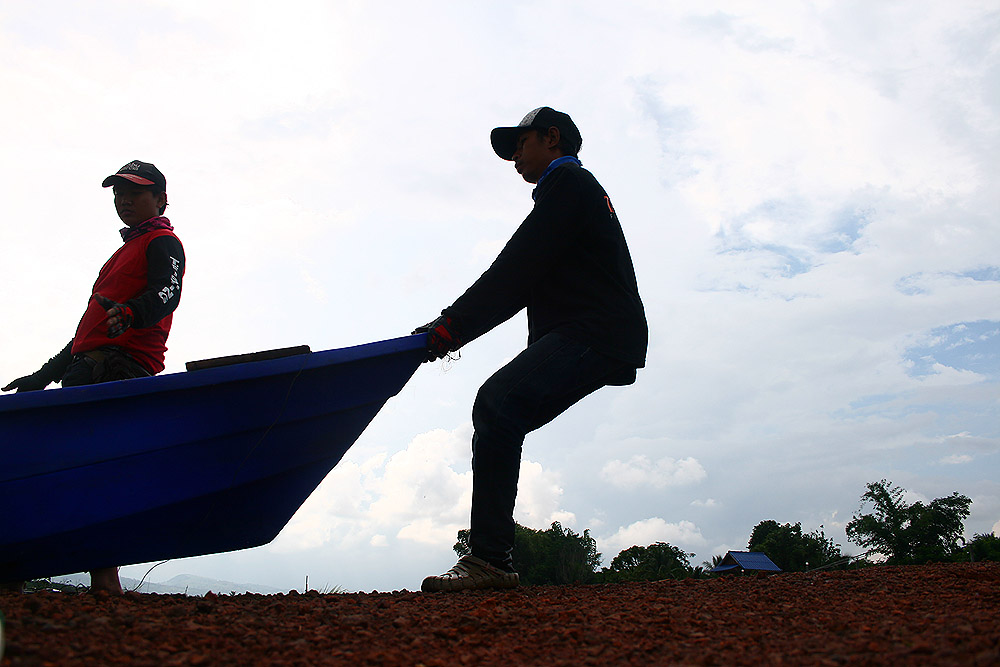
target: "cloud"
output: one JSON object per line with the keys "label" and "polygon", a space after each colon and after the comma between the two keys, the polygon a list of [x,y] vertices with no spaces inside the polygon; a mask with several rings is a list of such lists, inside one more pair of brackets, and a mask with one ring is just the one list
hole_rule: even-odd
{"label": "cloud", "polygon": [[[380,453],[361,462],[342,461],[327,477],[301,507],[270,548],[285,553],[320,547],[327,544],[389,546],[391,534],[396,540],[427,545],[453,545],[459,530],[468,528],[472,489],[472,475],[469,462],[470,423],[452,430],[436,429],[415,436],[406,448],[392,454]],[[519,490],[514,518],[524,526],[545,529],[555,520],[568,527],[575,524],[576,516],[559,505],[563,491],[558,481],[558,474],[546,470],[538,463],[523,459],[520,469]]]}
{"label": "cloud", "polygon": [[374,500],[370,507],[370,516],[375,522],[384,523],[434,516],[444,523],[460,523],[467,520],[462,509],[468,507],[471,497],[471,472],[469,468],[469,443],[471,436],[471,427],[467,424],[452,431],[437,429],[416,436],[406,448],[388,457],[380,475],[372,474],[369,484]]}
{"label": "cloud", "polygon": [[944,436],[938,440],[947,447],[969,449],[979,452],[987,453],[1000,452],[1000,438],[979,436],[967,431]]}
{"label": "cloud", "polygon": [[459,530],[467,527],[467,522],[463,523],[459,522],[448,523],[447,520],[434,517],[421,517],[413,520],[400,528],[396,536],[399,540],[432,545],[450,544],[455,542]]}
{"label": "cloud", "polygon": [[576,515],[559,507],[563,489],[559,482],[559,474],[544,470],[541,464],[523,459],[520,467],[517,502],[515,508],[515,520],[523,526],[538,529],[547,529],[552,523],[557,521],[565,527],[572,527],[576,522]]}
{"label": "cloud", "polygon": [[361,462],[343,461],[329,474],[298,511],[271,546],[275,551],[290,552],[318,547],[333,542],[344,545],[355,545],[373,541],[384,546],[390,533],[398,539],[429,543],[454,541],[457,531],[468,525],[468,509],[471,497],[471,473],[468,462],[469,425],[464,425],[452,431],[437,429],[415,436],[405,449],[391,455],[380,453]]}
{"label": "cloud", "polygon": [[689,521],[670,523],[659,517],[654,517],[634,522],[621,528],[609,537],[597,538],[599,549],[608,560],[630,546],[646,546],[659,542],[664,542],[687,550],[704,548],[708,543],[695,524]]}
{"label": "cloud", "polygon": [[953,368],[936,362],[930,364],[930,368],[926,372],[920,379],[921,384],[925,386],[949,386],[978,383],[984,381],[985,377],[973,371]]}
{"label": "cloud", "polygon": [[660,488],[698,483],[706,478],[707,472],[693,456],[678,460],[668,457],[662,458],[653,463],[644,455],[635,455],[626,462],[613,460],[605,464],[601,470],[602,477],[613,485],[626,488],[645,486]]}

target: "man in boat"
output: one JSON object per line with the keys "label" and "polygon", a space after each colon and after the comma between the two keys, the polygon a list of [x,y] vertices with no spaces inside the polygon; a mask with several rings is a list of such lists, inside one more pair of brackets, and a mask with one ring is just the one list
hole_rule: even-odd
{"label": "man in boat", "polygon": [[[166,178],[152,163],[133,160],[104,180],[101,186],[113,189],[115,210],[125,226],[120,231],[124,243],[103,266],[94,285],[91,297],[72,340],[36,372],[9,383],[3,390],[31,391],[43,389],[53,382],[60,382],[65,387],[150,376],[163,370],[166,345],[174,311],[179,303],[185,266],[184,250],[168,218],[163,216],[167,205]],[[91,571],[92,589],[118,594],[122,591],[116,567]]]}
{"label": "man in boat", "polygon": [[519,583],[511,557],[515,533],[514,510],[522,445],[525,435],[549,422],[578,401],[603,386],[633,384],[637,369],[644,366],[649,332],[631,258],[617,215],[606,191],[577,158],[583,138],[569,115],[543,106],[529,113],[516,127],[496,127],[491,134],[492,147],[500,158],[511,161],[525,182],[535,184],[533,208],[487,271],[435,320],[413,332],[427,332],[428,361],[444,357],[527,308],[528,347],[484,383],[474,401],[472,452],[473,488],[469,552],[447,573],[423,580],[423,591],[449,591],[483,588],[514,588]]}

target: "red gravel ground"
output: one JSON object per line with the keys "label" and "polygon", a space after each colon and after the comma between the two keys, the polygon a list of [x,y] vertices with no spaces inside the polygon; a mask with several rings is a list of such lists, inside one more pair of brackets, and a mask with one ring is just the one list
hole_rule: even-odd
{"label": "red gravel ground", "polygon": [[229,595],[198,597],[130,593],[121,598],[52,592],[0,595],[0,607],[7,618],[7,647],[1,666],[40,665],[507,665],[995,665],[1000,664],[1000,563],[868,568],[854,571],[606,585],[524,587],[506,592],[325,594]]}

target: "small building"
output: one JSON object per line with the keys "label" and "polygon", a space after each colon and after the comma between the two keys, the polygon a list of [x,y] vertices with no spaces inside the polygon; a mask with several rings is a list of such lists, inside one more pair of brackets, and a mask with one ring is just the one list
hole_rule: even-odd
{"label": "small building", "polygon": [[772,562],[766,554],[759,552],[737,551],[729,551],[720,563],[708,572],[718,574],[722,573],[751,572],[777,573],[783,571]]}

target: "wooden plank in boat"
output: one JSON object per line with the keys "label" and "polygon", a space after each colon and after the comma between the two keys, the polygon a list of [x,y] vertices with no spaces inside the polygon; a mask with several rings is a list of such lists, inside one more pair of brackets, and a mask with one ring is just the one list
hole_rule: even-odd
{"label": "wooden plank in boat", "polygon": [[186,362],[185,367],[187,371],[193,371],[235,364],[269,360],[310,353],[311,351],[308,345],[297,346],[240,354]]}

